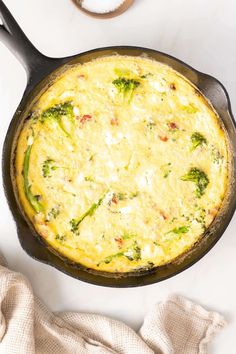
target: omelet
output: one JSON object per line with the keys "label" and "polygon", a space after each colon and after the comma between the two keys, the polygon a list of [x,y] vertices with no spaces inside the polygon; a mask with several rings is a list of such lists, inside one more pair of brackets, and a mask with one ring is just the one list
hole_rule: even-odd
{"label": "omelet", "polygon": [[70,67],[58,76],[37,101],[19,134],[15,160],[15,185],[19,201],[28,219],[45,242],[60,255],[87,268],[105,272],[122,273],[151,269],[171,262],[194,246],[204,234],[220,210],[228,186],[229,158],[228,138],[219,117],[205,97],[184,77],[168,66],[148,58],[114,55]]}

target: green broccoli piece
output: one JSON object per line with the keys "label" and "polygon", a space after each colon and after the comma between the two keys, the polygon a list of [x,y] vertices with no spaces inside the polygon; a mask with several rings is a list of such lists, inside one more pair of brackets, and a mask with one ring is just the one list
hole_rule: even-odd
{"label": "green broccoli piece", "polygon": [[44,177],[51,177],[51,172],[57,169],[58,167],[54,165],[55,161],[51,159],[47,159],[47,161],[46,159],[42,165],[43,178]]}
{"label": "green broccoli piece", "polygon": [[75,234],[78,234],[79,225],[76,219],[71,219],[73,220],[70,220],[71,231]]}
{"label": "green broccoli piece", "polygon": [[66,103],[61,103],[53,106],[42,112],[41,117],[41,122],[43,123],[47,120],[53,119],[53,120],[57,121],[58,125],[67,136],[69,135],[67,131],[66,131],[62,122],[62,117],[66,117],[70,119],[72,119],[74,116],[73,110],[73,106],[71,102],[64,102]]}
{"label": "green broccoli piece", "polygon": [[136,241],[135,242],[132,248],[132,255],[128,255],[124,254],[126,258],[127,257],[130,261],[137,261],[141,259],[141,250]]}
{"label": "green broccoli piece", "polygon": [[[114,259],[118,257],[126,257],[128,260],[133,261],[137,261],[141,259],[141,250],[136,241],[135,242],[132,248],[130,249],[128,249],[122,252],[119,252],[115,254],[111,255],[107,257],[98,264],[98,266],[102,263],[108,264]],[[133,254],[127,254],[131,249],[132,253]]]}
{"label": "green broccoli piece", "polygon": [[126,194],[121,192],[120,191],[117,195],[118,199],[121,200],[125,200],[126,198]]}
{"label": "green broccoli piece", "polygon": [[124,256],[124,253],[122,252],[118,252],[120,253],[117,253],[113,255],[107,257],[102,261],[98,264],[98,266],[102,263],[108,264],[115,258]]}
{"label": "green broccoli piece", "polygon": [[175,228],[169,231],[167,234],[172,233],[176,234],[177,235],[187,233],[189,231],[189,227],[185,226],[180,226],[182,227]]}
{"label": "green broccoli piece", "polygon": [[54,171],[58,169],[61,169],[68,170],[69,168],[70,167],[58,165],[56,161],[50,158],[49,158],[43,162],[42,167],[42,171],[43,177],[47,178],[52,177],[52,171]]}
{"label": "green broccoli piece", "polygon": [[56,219],[60,213],[60,211],[58,207],[54,207],[56,208],[53,208],[48,212],[47,217],[47,221],[51,221],[52,219]]}
{"label": "green broccoli piece", "polygon": [[218,164],[219,164],[223,161],[224,157],[216,147],[213,147],[211,153],[211,154],[213,158],[213,163]]}
{"label": "green broccoli piece", "polygon": [[194,182],[196,185],[196,196],[199,198],[203,195],[205,190],[207,187],[209,183],[209,180],[205,172],[195,167],[193,168],[191,168],[189,172],[185,175],[181,177],[182,182],[183,181],[187,181]]}
{"label": "green broccoli piece", "polygon": [[88,216],[92,216],[100,205],[101,205],[104,198],[104,196],[100,198],[97,203],[93,203],[91,207],[79,218],[78,219],[74,219],[70,220],[71,230],[74,233],[78,233],[79,226],[84,219]]}
{"label": "green broccoli piece", "polygon": [[57,234],[55,237],[55,241],[56,240],[61,243],[64,243],[66,241],[67,237],[65,235],[61,235]]}
{"label": "green broccoli piece", "polygon": [[59,119],[63,116],[67,116],[69,118],[73,118],[74,116],[73,110],[73,106],[71,102],[64,102],[66,103],[61,103],[51,107],[46,110],[42,113],[42,120],[53,118],[54,119]]}
{"label": "green broccoli piece", "polygon": [[204,145],[202,144],[207,144],[207,141],[205,137],[201,134],[198,132],[196,132],[192,134],[191,137],[192,146],[191,150],[195,150],[198,146]]}
{"label": "green broccoli piece", "polygon": [[120,77],[112,82],[118,91],[118,92],[122,94],[124,99],[127,100],[127,101],[129,104],[133,96],[134,91],[140,84],[140,82],[134,79],[124,78],[126,77]]}
{"label": "green broccoli piece", "polygon": [[136,236],[136,234],[134,233],[125,231],[121,237],[123,240],[127,240],[132,238]]}
{"label": "green broccoli piece", "polygon": [[31,190],[31,185],[30,185],[28,177],[29,171],[30,157],[31,153],[32,145],[29,145],[25,153],[23,166],[23,170],[24,188],[25,194],[28,201],[31,205],[37,214],[38,213],[43,211],[43,207],[42,206],[38,200],[38,198],[34,195],[33,194]]}

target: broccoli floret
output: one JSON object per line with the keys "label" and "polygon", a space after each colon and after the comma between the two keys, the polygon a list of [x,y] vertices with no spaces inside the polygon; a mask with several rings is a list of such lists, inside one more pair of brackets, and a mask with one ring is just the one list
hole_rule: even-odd
{"label": "broccoli floret", "polygon": [[128,102],[130,102],[133,96],[134,91],[140,84],[140,82],[134,79],[124,78],[126,77],[120,77],[112,82],[114,86],[115,86],[119,93],[121,93],[123,96],[127,101]]}
{"label": "broccoli floret", "polygon": [[62,117],[66,117],[70,119],[72,119],[74,116],[73,110],[73,106],[71,102],[67,102],[59,104],[58,104],[49,108],[41,113],[41,122],[43,123],[47,120],[53,119],[56,120],[59,126],[68,137],[68,132],[66,131],[62,122]]}
{"label": "broccoli floret", "polygon": [[125,257],[126,257],[131,261],[137,261],[141,259],[141,250],[136,241],[135,242],[131,250],[132,252],[132,254],[128,254],[124,253]]}
{"label": "broccoli floret", "polygon": [[192,150],[194,150],[199,146],[204,145],[202,144],[207,144],[207,140],[206,139],[201,133],[197,132],[196,132],[192,134],[191,137],[192,146]]}
{"label": "broccoli floret", "polygon": [[55,161],[51,159],[47,159],[47,161],[46,159],[42,165],[42,169],[43,177],[51,177],[51,173],[52,171],[57,169],[58,167],[54,165]]}
{"label": "broccoli floret", "polygon": [[66,166],[57,165],[59,164],[54,160],[50,158],[49,158],[43,162],[42,167],[42,171],[43,177],[48,178],[52,176],[52,171],[54,171],[58,169],[62,169],[67,170],[70,168]]}
{"label": "broccoli floret", "polygon": [[41,116],[43,121],[44,120],[50,118],[56,119],[60,119],[62,116],[66,116],[70,118],[73,118],[74,115],[73,110],[73,106],[71,102],[64,102],[66,103],[61,103],[51,107],[44,111]]}
{"label": "broccoli floret", "polygon": [[199,198],[203,195],[205,190],[207,187],[209,183],[209,180],[205,172],[195,167],[193,168],[191,168],[189,172],[185,175],[181,177],[182,182],[183,181],[187,181],[194,182],[196,185],[196,196]]}
{"label": "broccoli floret", "polygon": [[78,221],[75,219],[71,219],[73,220],[70,220],[71,231],[75,234],[78,233],[79,225]]}

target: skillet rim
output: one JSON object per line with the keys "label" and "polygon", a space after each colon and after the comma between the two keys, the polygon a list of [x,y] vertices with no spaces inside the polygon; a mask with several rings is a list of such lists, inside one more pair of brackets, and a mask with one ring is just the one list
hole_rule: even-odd
{"label": "skillet rim", "polygon": [[[24,217],[16,213],[15,207],[19,207],[14,194],[15,204],[14,208],[9,189],[14,189],[12,180],[10,181],[11,187],[8,186],[7,177],[7,152],[9,152],[9,145],[11,145],[11,151],[13,146],[13,142],[16,132],[13,133],[13,137],[8,138],[12,133],[13,126],[19,118],[22,108],[24,108],[31,94],[37,89],[40,84],[48,79],[56,70],[65,65],[70,65],[70,63],[87,55],[95,54],[99,54],[105,51],[111,51],[115,53],[120,50],[139,51],[150,56],[153,54],[166,58],[186,69],[191,73],[195,74],[197,78],[201,77],[199,82],[206,80],[214,85],[220,87],[224,103],[224,110],[234,129],[233,133],[235,141],[236,135],[235,131],[236,126],[231,107],[230,99],[227,91],[220,81],[212,76],[199,71],[182,61],[168,54],[153,49],[134,46],[109,46],[91,50],[68,57],[58,59],[48,58],[48,66],[43,73],[37,72],[38,75],[32,77],[25,91],[21,101],[13,117],[8,129],[4,143],[3,152],[3,178],[4,188],[8,203],[12,212],[17,228],[18,237],[22,247],[31,257],[46,264],[50,265],[66,274],[89,283],[97,285],[113,287],[129,287],[142,286],[159,282],[167,279],[187,269],[197,262],[210,251],[210,250],[218,241],[222,236],[229,224],[236,208],[236,197],[231,204],[227,219],[220,231],[202,252],[184,265],[178,268],[165,276],[158,277],[158,271],[160,267],[156,271],[148,272],[134,276],[110,277],[108,278],[101,275],[101,271],[99,274],[93,274],[84,270],[80,270],[81,274],[77,275],[55,263],[51,256],[48,254],[50,247],[46,246],[46,256],[41,254],[38,256],[29,251],[24,242],[24,234],[22,238],[22,232],[25,232],[19,224],[22,222],[17,219]],[[207,98],[207,94],[195,83],[193,83]],[[221,118],[221,115],[210,99],[210,101]],[[35,236],[31,229],[30,235],[35,239]],[[174,67],[176,71],[181,73],[185,77],[187,76]],[[124,55],[137,56],[133,54],[117,54]],[[166,63],[165,62],[152,57],[152,59]],[[236,174],[234,163],[234,178]],[[169,268],[172,264],[163,267]],[[67,266],[71,267],[67,261]],[[38,247],[43,245],[37,244]]]}

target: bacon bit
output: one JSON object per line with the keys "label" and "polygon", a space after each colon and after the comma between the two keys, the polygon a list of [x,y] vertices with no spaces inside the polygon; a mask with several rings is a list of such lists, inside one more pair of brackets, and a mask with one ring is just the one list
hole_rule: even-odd
{"label": "bacon bit", "polygon": [[120,125],[119,124],[118,119],[116,118],[112,118],[111,121],[111,125],[116,126]]}
{"label": "bacon bit", "polygon": [[163,218],[165,220],[169,219],[168,218],[168,216],[163,212],[165,211],[159,210],[160,214]]}
{"label": "bacon bit", "polygon": [[179,128],[178,127],[176,124],[177,123],[171,122],[169,123],[168,124],[169,128],[174,130]]}
{"label": "bacon bit", "polygon": [[168,141],[168,138],[165,136],[159,136],[160,140],[164,142]]}
{"label": "bacon bit", "polygon": [[170,85],[170,89],[175,90],[176,90],[176,87],[174,83],[171,83]]}
{"label": "bacon bit", "polygon": [[85,75],[83,74],[79,74],[78,77],[80,79],[85,79]]}
{"label": "bacon bit", "polygon": [[92,116],[87,114],[88,115],[84,115],[81,119],[80,117],[80,121],[82,124],[86,122],[87,121],[91,120],[92,118]]}
{"label": "bacon bit", "polygon": [[119,248],[121,248],[122,247],[124,242],[122,238],[115,238],[115,240],[118,244]]}
{"label": "bacon bit", "polygon": [[116,204],[118,204],[119,199],[118,198],[114,193],[111,201]]}
{"label": "bacon bit", "polygon": [[211,216],[215,217],[218,212],[218,209],[216,208],[212,208],[214,209],[208,210],[208,212]]}

